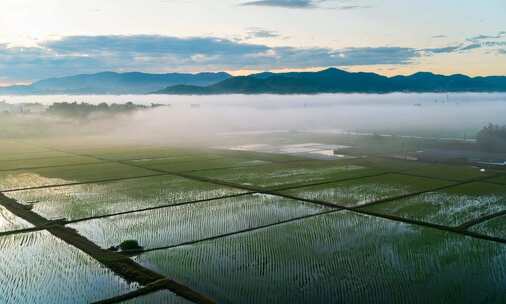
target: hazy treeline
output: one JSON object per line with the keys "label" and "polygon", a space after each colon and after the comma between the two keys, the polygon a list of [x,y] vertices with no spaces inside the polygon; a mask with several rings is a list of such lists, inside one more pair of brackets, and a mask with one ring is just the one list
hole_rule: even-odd
{"label": "hazy treeline", "polygon": [[135,104],[131,102],[128,102],[124,104],[118,104],[114,103],[110,104],[105,103],[101,103],[97,105],[86,103],[80,103],[74,102],[72,103],[63,102],[59,103],[55,103],[49,106],[46,112],[50,114],[54,114],[66,116],[71,117],[80,117],[82,118],[87,117],[93,114],[101,113],[106,114],[117,114],[124,113],[151,108],[155,108],[163,105],[157,104],[152,104],[151,106],[141,105]]}
{"label": "hazy treeline", "polygon": [[501,126],[493,124],[489,124],[482,129],[477,135],[477,140],[480,145],[484,150],[496,152],[506,152],[506,125]]}

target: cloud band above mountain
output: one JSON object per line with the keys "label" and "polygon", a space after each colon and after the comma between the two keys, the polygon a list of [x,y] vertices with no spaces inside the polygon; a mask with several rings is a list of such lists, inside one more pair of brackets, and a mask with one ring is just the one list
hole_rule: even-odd
{"label": "cloud band above mountain", "polygon": [[327,48],[272,47],[261,44],[254,44],[212,37],[181,38],[168,36],[144,35],[119,36],[110,35],[108,36],[70,36],[57,40],[44,41],[35,47],[11,47],[0,43],[0,75],[15,81],[30,81],[50,77],[81,73],[92,73],[106,70],[119,71],[130,71],[135,70],[148,72],[237,70],[246,69],[253,70],[296,69],[317,67],[396,64],[408,64],[423,56],[452,52],[461,52],[481,47],[475,43],[463,46],[423,49],[390,46],[386,47],[368,47],[333,49]]}
{"label": "cloud band above mountain", "polygon": [[414,49],[397,47],[373,47],[336,49],[318,48],[272,47],[259,44],[252,44],[211,37],[180,38],[176,37],[148,35],[136,35],[132,36],[70,36],[62,39],[42,42],[36,47],[25,48],[0,45],[0,74],[19,80],[31,80],[77,73],[88,73],[107,70],[121,71],[136,70],[151,72],[211,70],[262,69],[303,68],[329,66],[372,65],[381,64],[403,64],[411,61],[418,56]]}

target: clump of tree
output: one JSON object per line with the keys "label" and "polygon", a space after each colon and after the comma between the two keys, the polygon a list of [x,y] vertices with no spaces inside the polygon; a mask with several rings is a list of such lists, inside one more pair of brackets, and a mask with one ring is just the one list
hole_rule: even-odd
{"label": "clump of tree", "polygon": [[129,102],[124,104],[120,104],[112,103],[114,104],[101,103],[96,105],[87,103],[76,103],[78,102],[71,103],[63,102],[61,103],[54,103],[47,109],[47,113],[52,114],[69,117],[78,118],[86,118],[92,115],[99,114],[116,114],[127,113],[139,110],[158,107],[163,106],[159,104],[152,104],[151,106],[139,105]]}
{"label": "clump of tree", "polygon": [[122,250],[120,251],[122,252],[134,252],[141,251],[145,248],[142,246],[141,246],[137,240],[126,240],[121,243],[121,244],[117,246],[113,246],[109,248],[109,250],[114,251]]}
{"label": "clump of tree", "polygon": [[502,126],[493,124],[488,124],[490,125],[484,127],[477,135],[477,141],[481,148],[484,150],[492,152],[506,152],[506,125]]}

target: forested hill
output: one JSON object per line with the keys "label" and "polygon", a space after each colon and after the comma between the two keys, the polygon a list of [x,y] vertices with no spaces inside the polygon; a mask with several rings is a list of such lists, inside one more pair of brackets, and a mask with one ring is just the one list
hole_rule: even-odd
{"label": "forested hill", "polygon": [[334,68],[330,68],[319,72],[263,73],[238,77],[232,77],[220,82],[208,86],[180,85],[171,86],[159,91],[153,92],[160,94],[228,94],[232,93],[247,94],[260,94],[264,93],[279,94],[306,94],[329,93],[379,93],[402,92],[506,92],[506,77],[502,76],[478,77],[470,77],[463,75],[456,75],[446,76],[423,72],[418,73],[408,76],[400,76],[388,77],[372,73],[365,73],[361,72],[355,73],[348,72]]}

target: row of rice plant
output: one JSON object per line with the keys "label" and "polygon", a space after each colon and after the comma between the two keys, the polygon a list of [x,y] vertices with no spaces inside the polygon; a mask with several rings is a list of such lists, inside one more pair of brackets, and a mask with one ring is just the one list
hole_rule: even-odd
{"label": "row of rice plant", "polygon": [[142,209],[159,206],[213,198],[240,193],[244,191],[223,186],[170,176],[158,176],[104,183],[98,183],[30,190],[11,192],[6,194],[19,202],[33,206],[32,210],[49,219],[64,218],[72,220]]}

